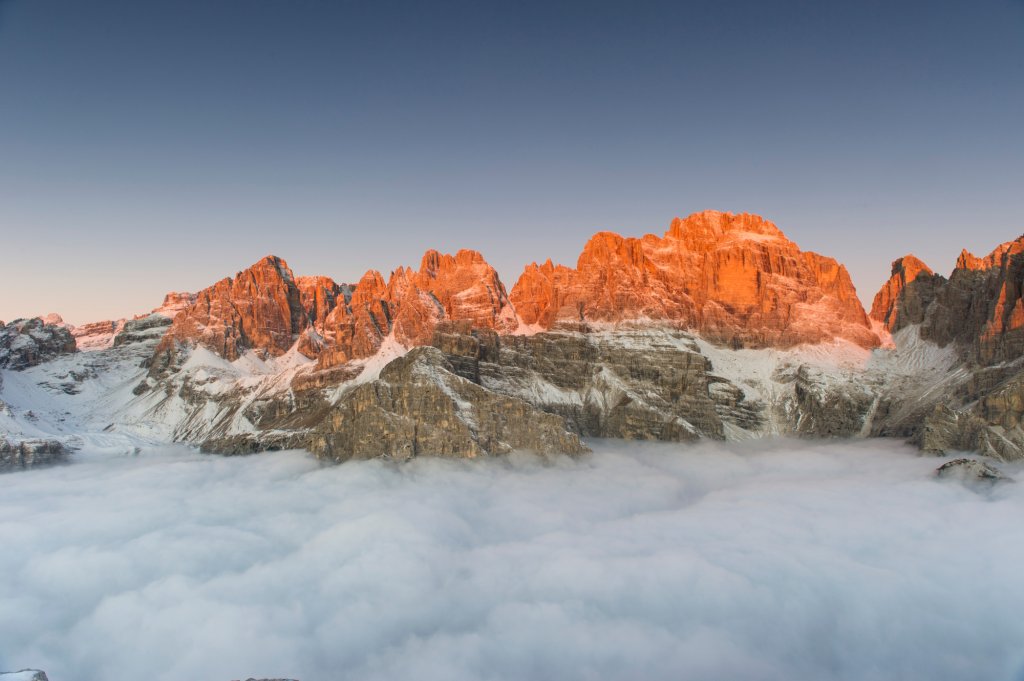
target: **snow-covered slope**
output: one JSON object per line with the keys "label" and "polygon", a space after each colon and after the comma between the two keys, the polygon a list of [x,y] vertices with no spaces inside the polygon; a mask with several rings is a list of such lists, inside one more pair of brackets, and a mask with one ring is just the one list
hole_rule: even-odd
{"label": "snow-covered slope", "polygon": [[[984,403],[968,389],[993,371],[966,364],[951,345],[944,348],[921,338],[917,326],[902,328],[884,347],[871,350],[843,340],[778,349],[729,349],[676,329],[632,324],[602,326],[601,330],[500,335],[492,331],[441,325],[433,340],[448,366],[431,385],[441,391],[458,377],[484,389],[469,395],[495,394],[563,419],[569,432],[581,436],[671,440],[746,439],[780,435],[860,437],[885,434],[917,439],[925,447],[918,425],[935,413],[966,414]],[[92,453],[131,453],[145,444],[182,440],[221,453],[241,453],[285,446],[304,446],[327,421],[352,412],[358,386],[377,384],[384,366],[407,353],[407,347],[389,335],[375,355],[326,368],[300,352],[300,340],[280,356],[248,350],[231,362],[202,346],[180,348],[175,364],[151,371],[153,352],[169,325],[166,318],[153,315],[127,323],[109,347],[65,355],[20,371],[4,369],[0,375],[0,438],[10,442],[41,440]],[[995,455],[1014,459],[1017,427],[980,426],[958,415],[956,437],[985,437]],[[417,413],[416,403],[427,393],[403,391],[402,419]],[[478,411],[457,401],[448,418],[465,419]],[[1014,375],[1014,367],[1004,367],[996,383]],[[469,419],[461,426],[477,434],[477,424]],[[381,413],[381,424],[398,418]]]}

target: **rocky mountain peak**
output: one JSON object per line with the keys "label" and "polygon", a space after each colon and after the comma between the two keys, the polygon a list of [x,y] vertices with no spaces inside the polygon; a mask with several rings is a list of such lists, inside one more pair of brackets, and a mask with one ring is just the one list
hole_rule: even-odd
{"label": "rocky mountain peak", "polygon": [[68,325],[64,321],[61,315],[57,313],[50,313],[40,318],[44,324],[58,326],[67,327]]}
{"label": "rocky mountain peak", "polygon": [[671,223],[669,230],[664,234],[665,238],[688,240],[694,243],[705,243],[717,241],[729,235],[744,235],[754,237],[776,238],[787,239],[775,224],[758,215],[746,213],[736,214],[711,210],[705,210],[683,218],[676,217]]}
{"label": "rocky mountain peak", "polygon": [[249,268],[240,274],[254,273],[261,271],[267,272],[269,276],[273,276],[272,272],[286,281],[294,281],[294,274],[283,259],[274,255],[267,255]]}
{"label": "rocky mountain peak", "polygon": [[152,314],[158,314],[173,319],[179,312],[193,304],[196,299],[196,294],[187,292],[169,292],[165,296],[161,305],[152,310]]}
{"label": "rocky mountain peak", "polygon": [[959,270],[979,270],[986,269],[983,260],[974,255],[967,250],[963,249],[956,262],[955,268]]}
{"label": "rocky mountain peak", "polygon": [[1024,235],[1015,240],[1006,242],[999,245],[985,257],[979,258],[965,249],[961,253],[957,260],[956,269],[963,270],[981,271],[999,267],[1003,264],[1004,258],[1024,252]]}
{"label": "rocky mountain peak", "polygon": [[179,312],[165,338],[158,347],[157,353],[165,352],[175,343],[199,344],[230,360],[236,359],[247,349],[259,350],[273,356],[285,353],[309,323],[307,311],[303,308],[301,291],[296,285],[294,275],[284,260],[275,256],[267,256],[248,268],[197,293],[194,301]]}
{"label": "rocky mountain peak", "polygon": [[963,250],[949,279],[933,274],[919,260],[904,258],[894,263],[893,275],[876,297],[871,316],[894,331],[910,324],[920,324],[921,337],[943,346],[955,342],[963,354],[984,365],[1018,359],[1024,352],[1024,237],[999,245],[983,258]]}
{"label": "rocky mountain peak", "polygon": [[423,257],[418,271],[407,267],[397,267],[386,281],[376,270],[367,271],[355,287],[348,305],[338,304],[324,325],[328,349],[320,357],[321,365],[327,367],[374,354],[389,335],[407,347],[429,344],[437,325],[443,320],[465,320],[474,328],[512,330],[517,322],[506,292],[497,273],[477,251],[461,250],[454,255],[428,250]]}
{"label": "rocky mountain peak", "polygon": [[450,254],[431,249],[424,253],[418,270],[399,266],[387,280],[377,271],[368,271],[355,286],[343,287],[328,277],[296,277],[283,259],[272,255],[184,300],[160,352],[176,343],[199,344],[232,361],[249,349],[275,356],[286,352],[298,341],[298,350],[327,367],[374,354],[389,336],[406,347],[427,344],[441,321],[464,322],[470,328],[511,333],[522,323],[541,329],[609,323],[649,324],[693,330],[718,343],[748,347],[786,346],[842,338],[870,348],[878,345],[846,270],[833,259],[799,250],[774,224],[757,215],[706,211],[673,221],[664,236],[625,237],[610,231],[597,232],[585,245],[574,269],[547,261],[527,267],[510,294],[482,253],[466,249]]}
{"label": "rocky mountain peak", "polygon": [[[17,319],[5,325],[0,323],[0,368],[19,370],[34,366],[64,354],[74,353],[76,349],[76,342],[70,331],[62,320],[58,323],[52,323],[38,317],[30,319]],[[53,320],[56,315],[48,315],[47,319]]]}
{"label": "rocky mountain peak", "polygon": [[[888,331],[893,332],[909,324],[923,321],[925,311],[934,296],[933,271],[923,262],[910,254],[894,260],[891,267],[891,277],[875,295],[869,317],[881,323]],[[916,283],[921,276],[927,278],[927,283]],[[909,285],[913,290],[903,295]]]}
{"label": "rocky mountain peak", "polygon": [[714,342],[750,347],[785,346],[842,338],[869,348],[878,345],[846,269],[830,258],[799,250],[774,224],[756,215],[707,211],[673,221],[664,238],[649,234],[637,239],[600,231],[588,241],[574,269],[549,264],[528,266],[509,296],[523,322],[545,328],[584,323],[651,323],[695,330]]}

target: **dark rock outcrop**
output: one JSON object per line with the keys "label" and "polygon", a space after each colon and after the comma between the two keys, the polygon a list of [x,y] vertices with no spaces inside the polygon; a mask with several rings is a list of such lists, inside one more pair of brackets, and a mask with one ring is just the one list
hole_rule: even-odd
{"label": "dark rock outcrop", "polygon": [[695,347],[685,348],[685,335],[667,336],[663,342],[637,342],[637,336],[611,336],[580,334],[544,333],[528,336],[501,336],[492,332],[459,330],[447,325],[435,334],[434,345],[445,351],[457,373],[495,392],[520,398],[547,412],[563,417],[571,430],[583,436],[676,441],[694,440],[701,436],[724,439],[723,422],[709,389],[711,366]]}
{"label": "dark rock outcrop", "polygon": [[309,447],[319,457],[335,461],[383,457],[401,460],[423,455],[462,458],[501,454],[520,449],[546,454],[553,453],[577,454],[586,451],[576,435],[566,431],[564,419],[539,410],[522,400],[498,394],[454,373],[454,368],[442,352],[432,347],[421,347],[390,363],[382,370],[378,379],[352,388],[330,409],[311,435]]}
{"label": "dark rock outcrop", "polygon": [[49,681],[47,675],[44,671],[32,669],[25,669],[17,672],[0,672],[0,681]]}
{"label": "dark rock outcrop", "polygon": [[112,347],[119,347],[126,344],[138,343],[161,338],[172,324],[172,320],[163,315],[155,313],[149,315],[125,321],[113,338]]}
{"label": "dark rock outcrop", "polygon": [[1013,480],[991,465],[985,462],[966,458],[957,458],[942,465],[936,469],[935,474],[938,478],[956,479],[969,484],[975,485],[979,484],[989,486],[1002,482],[1012,481]]}
{"label": "dark rock outcrop", "polygon": [[837,437],[846,438],[858,436],[863,430],[866,416],[876,397],[872,392],[851,382],[832,387],[808,365],[801,365],[786,378],[793,381],[794,399],[780,403],[781,409],[785,412],[779,420],[786,423],[791,433],[803,437]]}
{"label": "dark rock outcrop", "polygon": [[51,465],[65,461],[70,453],[66,446],[58,440],[38,439],[25,439],[17,441],[10,441],[0,437],[0,472],[33,468]]}

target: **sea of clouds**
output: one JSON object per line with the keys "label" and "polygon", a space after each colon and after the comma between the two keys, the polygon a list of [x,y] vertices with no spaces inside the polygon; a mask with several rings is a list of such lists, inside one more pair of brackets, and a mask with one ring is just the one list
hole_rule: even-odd
{"label": "sea of clouds", "polygon": [[[976,490],[929,475],[939,462],[893,442],[775,443],[681,446],[597,442],[593,456],[547,462],[528,456],[475,461],[360,462],[324,467],[299,451],[235,458],[205,457],[183,447],[144,451],[139,457],[81,456],[65,467],[0,475],[0,670],[40,667],[55,681],[226,681],[256,675],[327,681],[339,679],[494,680],[634,680],[1023,679],[1024,657],[1024,481]],[[1020,467],[1003,468],[1024,480]]]}

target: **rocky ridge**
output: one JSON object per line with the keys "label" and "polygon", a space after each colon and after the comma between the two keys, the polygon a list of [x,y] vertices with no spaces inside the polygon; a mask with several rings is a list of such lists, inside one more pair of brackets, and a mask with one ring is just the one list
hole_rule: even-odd
{"label": "rocky ridge", "polygon": [[880,434],[908,437],[926,451],[941,452],[960,450],[976,451],[996,458],[1011,459],[1024,458],[1024,313],[1021,290],[1024,283],[1024,237],[1000,245],[982,259],[964,250],[949,278],[936,274],[914,258],[907,269],[907,257],[893,263],[893,276],[876,297],[871,316],[895,332],[913,327],[922,339],[948,350],[956,356],[956,367],[933,390],[931,399],[919,401],[913,408],[901,407]]}
{"label": "rocky ridge", "polygon": [[641,238],[625,238],[609,231],[596,234],[585,246],[574,269],[548,262],[527,266],[509,296],[524,323],[546,329],[582,323],[664,322],[693,332],[713,342],[735,347],[786,347],[841,338],[868,348],[879,346],[845,268],[833,259],[802,251],[772,223],[756,215],[707,211],[674,221],[662,238],[649,234]]}
{"label": "rocky ridge", "polygon": [[[1004,459],[1024,458],[1024,380],[1018,360],[1021,332],[1021,242],[1006,243],[984,259],[964,254],[948,280],[912,256],[900,258],[866,316],[844,268],[832,259],[801,251],[771,223],[756,216],[709,212],[674,221],[666,235],[632,239],[601,232],[589,241],[575,267],[530,265],[510,294],[479,252],[425,253],[418,270],[400,266],[386,278],[372,269],[351,286],[325,277],[296,277],[284,261],[272,255],[196,294],[177,294],[154,312],[173,309],[174,319],[155,313],[122,323],[102,348],[22,370],[18,390],[41,390],[70,405],[79,393],[99,396],[104,437],[191,441],[207,451],[228,454],[301,446],[326,459],[495,455],[519,448],[573,454],[584,451],[587,436],[678,441],[776,436],[823,437],[893,436],[910,439],[927,451],[973,450]],[[15,406],[4,428],[26,437],[49,433]],[[90,427],[94,421],[63,425],[54,411],[54,433]]]}
{"label": "rocky ridge", "polygon": [[15,370],[24,369],[76,351],[75,339],[57,317],[50,317],[49,323],[40,318],[15,320],[5,325],[0,323],[0,367]]}

